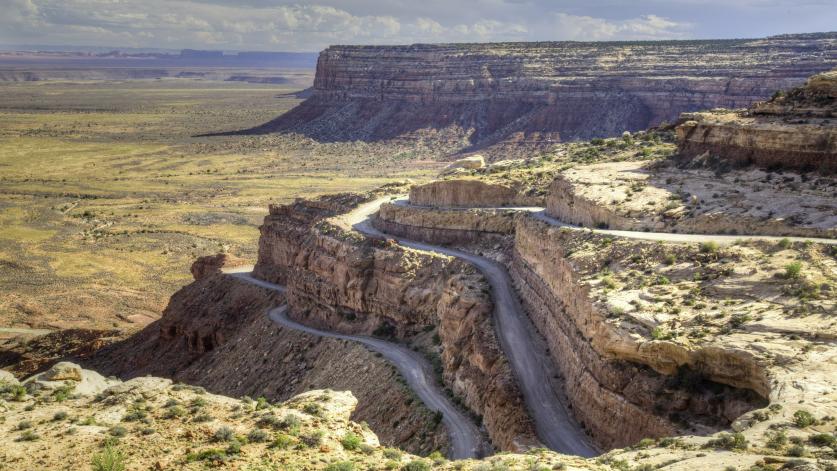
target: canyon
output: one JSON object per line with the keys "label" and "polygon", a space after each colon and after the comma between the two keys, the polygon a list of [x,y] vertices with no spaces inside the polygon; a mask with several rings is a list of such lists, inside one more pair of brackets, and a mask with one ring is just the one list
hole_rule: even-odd
{"label": "canyon", "polygon": [[[818,73],[837,64],[835,33],[744,40],[655,43],[542,43],[382,47],[334,46],[321,53],[313,96],[275,122],[245,132],[298,132],[320,140],[391,140],[451,153],[484,150],[451,164],[432,182],[397,181],[366,192],[335,193],[270,204],[261,224],[255,261],[223,251],[196,259],[191,268],[193,280],[172,296],[161,317],[126,339],[96,339],[96,347],[78,349],[74,364],[31,361],[0,377],[0,428],[15,441],[0,458],[19,463],[36,450],[39,433],[52,438],[38,464],[56,466],[65,442],[98,456],[120,442],[135,447],[128,460],[158,469],[196,469],[204,466],[297,466],[303,469],[568,469],[618,471],[660,469],[834,470],[836,453],[837,223],[834,132],[835,72]],[[721,105],[749,109],[691,111]]]}
{"label": "canyon", "polygon": [[439,155],[479,150],[492,160],[525,155],[548,148],[556,142],[610,136],[675,121],[682,112],[719,108],[743,108],[776,92],[803,84],[809,76],[837,66],[837,34],[826,33],[745,40],[606,43],[563,42],[386,46],[333,46],[320,53],[312,96],[296,108],[270,122],[241,133],[300,133],[320,141],[375,141],[414,142],[415,148]]}

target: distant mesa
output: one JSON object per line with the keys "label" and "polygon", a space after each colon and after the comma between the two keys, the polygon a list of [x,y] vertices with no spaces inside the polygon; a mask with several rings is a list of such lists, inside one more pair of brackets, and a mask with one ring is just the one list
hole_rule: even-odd
{"label": "distant mesa", "polygon": [[451,143],[446,150],[455,153],[481,152],[489,159],[510,158],[563,141],[615,135],[675,121],[680,113],[716,108],[743,108],[770,97],[775,91],[803,85],[807,77],[837,66],[837,32],[761,39],[646,42],[568,42],[378,46],[333,46],[320,53],[312,96],[291,111],[263,125],[231,134],[299,133],[322,142],[375,141],[410,138]]}

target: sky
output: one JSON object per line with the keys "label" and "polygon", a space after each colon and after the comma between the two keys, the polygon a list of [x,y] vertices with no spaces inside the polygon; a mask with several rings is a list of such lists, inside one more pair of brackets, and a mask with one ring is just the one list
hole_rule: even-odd
{"label": "sky", "polygon": [[598,41],[611,40],[738,38],[762,37],[776,34],[837,30],[837,0],[400,0],[316,0],[308,2],[272,0],[0,0],[0,44],[21,44],[182,49],[186,48],[232,50],[317,52],[332,44],[395,44],[457,42],[578,40]]}

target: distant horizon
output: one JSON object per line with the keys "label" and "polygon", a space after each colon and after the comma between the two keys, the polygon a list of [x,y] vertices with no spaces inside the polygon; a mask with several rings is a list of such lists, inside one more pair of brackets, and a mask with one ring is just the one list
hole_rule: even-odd
{"label": "distant horizon", "polygon": [[8,45],[40,45],[54,47],[171,50],[186,49],[261,52],[318,52],[331,45],[394,45],[509,42],[687,40],[742,39],[833,30],[837,22],[837,0],[563,0],[471,0],[465,3],[447,0],[313,0],[119,0],[8,0],[0,21],[0,43]]}
{"label": "distant horizon", "polygon": [[594,43],[683,42],[708,41],[742,41],[787,36],[826,35],[837,35],[837,30],[830,31],[814,31],[794,33],[780,33],[762,36],[664,39],[630,40],[556,40],[524,41],[487,41],[435,42],[399,43],[385,44],[341,43],[331,44],[322,49],[314,51],[266,50],[197,48],[190,47],[174,48],[165,48],[122,46],[102,46],[63,44],[26,44],[0,43],[0,52],[34,52],[96,53],[121,52],[143,54],[179,54],[184,51],[219,52],[227,54],[254,53],[308,55],[315,55],[330,47],[344,46],[359,47],[404,47],[425,45],[466,44],[530,43]]}

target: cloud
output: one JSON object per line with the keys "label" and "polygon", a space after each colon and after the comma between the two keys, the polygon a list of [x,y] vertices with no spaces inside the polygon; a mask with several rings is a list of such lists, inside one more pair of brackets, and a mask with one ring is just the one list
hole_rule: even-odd
{"label": "cloud", "polygon": [[401,44],[422,42],[679,39],[697,37],[746,37],[756,30],[760,35],[805,30],[805,25],[814,30],[837,23],[837,9],[832,8],[834,0],[639,0],[631,2],[611,0],[471,0],[464,2],[445,0],[316,0],[310,4],[297,0],[3,0],[4,6],[0,21],[0,43],[17,44],[128,46],[136,47],[316,51],[333,44]]}
{"label": "cloud", "polygon": [[556,13],[554,17],[554,37],[570,40],[639,40],[672,39],[682,38],[687,36],[691,28],[690,23],[682,23],[654,15],[648,15],[637,18],[618,21],[613,21],[595,17],[570,15],[565,13]]}

